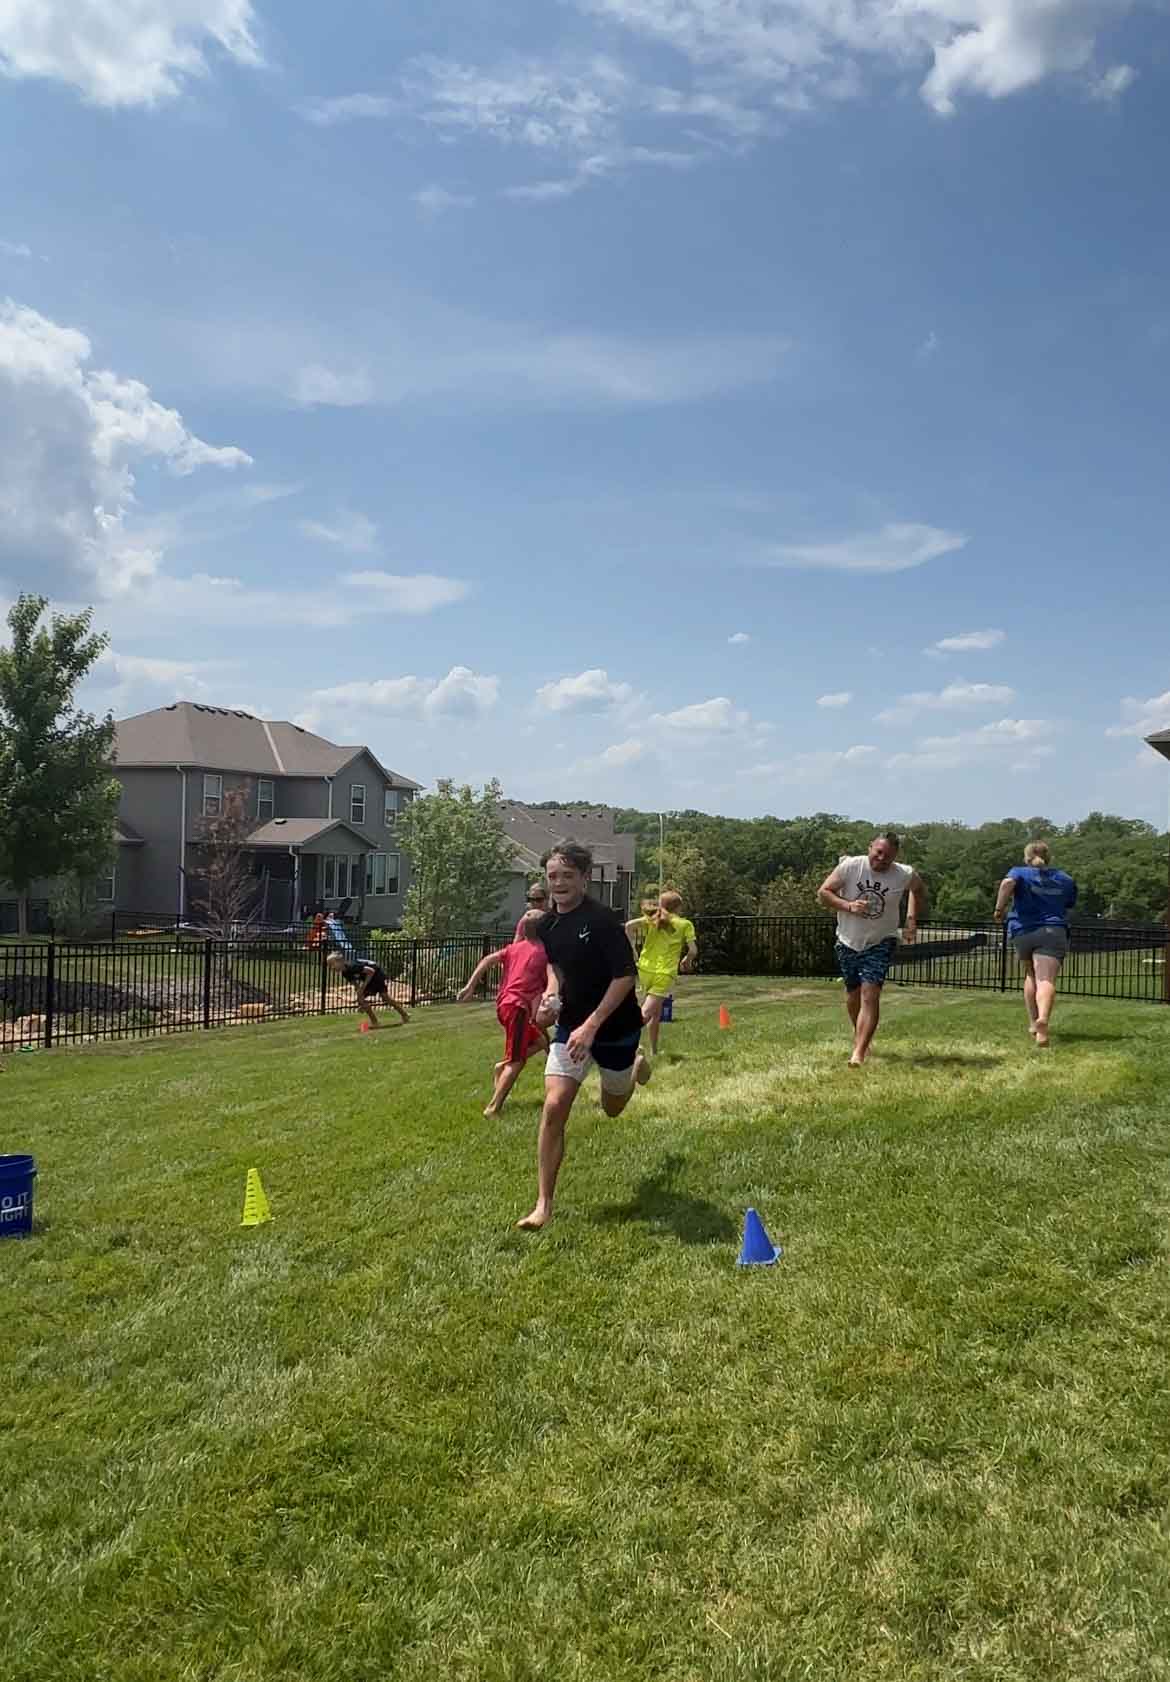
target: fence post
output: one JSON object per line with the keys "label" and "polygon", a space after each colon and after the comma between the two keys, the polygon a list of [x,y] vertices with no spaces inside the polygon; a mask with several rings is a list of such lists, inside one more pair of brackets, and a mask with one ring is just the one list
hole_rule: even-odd
{"label": "fence post", "polygon": [[320,988],[319,1015],[327,1014],[327,988],[329,972],[325,960],[328,952],[323,944],[318,949],[321,977]]}
{"label": "fence post", "polygon": [[417,1002],[418,951],[419,943],[417,937],[412,943],[411,978],[410,1005],[413,1009]]}
{"label": "fence post", "polygon": [[116,942],[117,932],[117,911],[111,911],[111,943]]}
{"label": "fence post", "polygon": [[55,1003],[55,972],[56,942],[50,941],[47,950],[47,957],[45,975],[45,995],[43,1025],[45,1048],[51,1049],[53,1042]]}
{"label": "fence post", "polygon": [[1008,934],[1006,920],[1001,926],[1000,982],[999,989],[1002,993],[1007,991],[1008,965]]}
{"label": "fence post", "polygon": [[211,1025],[211,990],[212,968],[212,939],[206,938],[204,948],[203,985],[203,1025],[205,1029],[209,1029]]}

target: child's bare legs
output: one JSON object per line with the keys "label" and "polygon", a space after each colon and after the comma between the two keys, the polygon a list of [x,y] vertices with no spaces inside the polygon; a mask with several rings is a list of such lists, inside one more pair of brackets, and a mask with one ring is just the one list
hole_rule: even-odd
{"label": "child's bare legs", "polygon": [[488,1118],[495,1118],[500,1114],[507,1098],[523,1070],[525,1065],[525,1061],[505,1061],[496,1065],[495,1076],[495,1086],[492,1098],[482,1114]]}
{"label": "child's bare legs", "polygon": [[533,1210],[516,1224],[523,1230],[540,1230],[551,1218],[556,1184],[563,1158],[565,1125],[579,1089],[578,1081],[563,1076],[547,1076],[546,1081],[546,1096],[541,1118],[538,1142],[538,1198]]}
{"label": "child's bare legs", "polygon": [[365,1015],[368,1020],[371,1027],[375,1029],[379,1028],[379,1021],[370,1001],[363,996],[358,999],[358,1007],[360,1012]]}
{"label": "child's bare legs", "polygon": [[664,998],[648,992],[644,1000],[642,1008],[642,1018],[644,1026],[648,1029],[652,1056],[657,1056],[659,1036],[664,1002]]}

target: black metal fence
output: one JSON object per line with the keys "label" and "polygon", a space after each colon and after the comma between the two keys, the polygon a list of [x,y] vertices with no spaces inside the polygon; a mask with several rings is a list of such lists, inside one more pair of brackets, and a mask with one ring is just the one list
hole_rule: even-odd
{"label": "black metal fence", "polygon": [[[252,931],[239,940],[215,941],[188,934],[171,924],[135,939],[82,943],[55,942],[0,943],[0,1050],[147,1035],[354,1010],[356,989],[326,964],[324,948],[307,946],[303,933]],[[831,977],[835,975],[833,920],[814,917],[769,919],[708,917],[696,920],[702,974]],[[1074,926],[1060,985],[1063,993],[1166,1003],[1167,928],[1097,923]],[[917,944],[901,947],[889,975],[893,984],[1006,991],[1019,985],[1018,966],[1003,928],[992,924],[922,926]],[[501,944],[499,932],[418,940],[363,931],[344,955],[374,962],[386,973],[391,996],[406,1007],[452,1002],[481,958]],[[495,971],[480,989],[484,999],[495,995]]]}
{"label": "black metal fence", "polygon": [[[696,919],[701,971],[708,973],[830,977],[838,973],[834,957],[835,923],[828,915],[802,918],[711,917]],[[1164,924],[1134,925],[1094,922],[1071,926],[1069,954],[1061,972],[1060,991],[1073,995],[1169,1002],[1165,969],[1168,934]],[[1020,985],[1019,967],[1004,925],[988,923],[922,925],[916,943],[900,946],[888,976],[893,984],[1006,991]]]}

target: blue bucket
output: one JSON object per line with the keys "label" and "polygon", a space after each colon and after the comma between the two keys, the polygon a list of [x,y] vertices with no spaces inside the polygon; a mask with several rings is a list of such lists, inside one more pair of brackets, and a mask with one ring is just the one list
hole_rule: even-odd
{"label": "blue bucket", "polygon": [[673,994],[666,996],[663,1001],[663,1006],[660,1019],[662,1023],[673,1022],[673,1004],[674,1006]]}
{"label": "blue bucket", "polygon": [[31,1235],[32,1229],[34,1183],[37,1173],[35,1160],[30,1154],[0,1155],[0,1239]]}

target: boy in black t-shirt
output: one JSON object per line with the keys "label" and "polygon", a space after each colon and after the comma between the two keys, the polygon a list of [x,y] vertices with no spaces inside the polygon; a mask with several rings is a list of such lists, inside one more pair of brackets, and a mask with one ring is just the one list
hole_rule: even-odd
{"label": "boy in black t-shirt", "polygon": [[634,995],[636,963],[621,919],[611,910],[585,895],[592,871],[592,854],[577,842],[567,841],[558,844],[542,861],[554,907],[537,928],[557,983],[558,995],[546,997],[536,1021],[557,1018],[558,1025],[545,1071],[546,1092],[538,1143],[538,1200],[532,1211],[516,1224],[524,1230],[538,1230],[550,1221],[557,1178],[563,1156],[565,1124],[583,1080],[595,1064],[600,1073],[602,1107],[613,1118],[625,1109],[636,1085],[648,1082],[652,1070],[638,1047],[642,1021]]}
{"label": "boy in black t-shirt", "polygon": [[349,963],[341,952],[332,952],[326,959],[327,966],[357,988],[357,1004],[373,1028],[379,1027],[379,1021],[372,1007],[372,1000],[377,999],[394,1009],[404,1023],[409,1021],[409,1013],[389,994],[387,977],[380,967],[369,961],[356,960]]}

